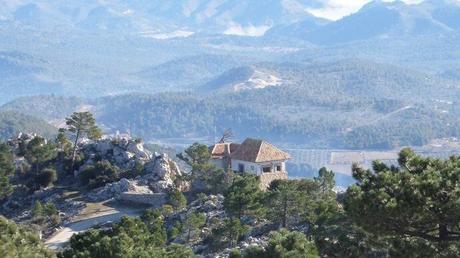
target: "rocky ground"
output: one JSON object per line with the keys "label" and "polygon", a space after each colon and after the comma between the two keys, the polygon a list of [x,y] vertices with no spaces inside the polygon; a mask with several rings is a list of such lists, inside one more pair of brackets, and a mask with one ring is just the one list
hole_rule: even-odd
{"label": "rocky ground", "polygon": [[86,194],[87,198],[92,201],[102,201],[110,199],[119,199],[123,193],[153,194],[156,193],[165,193],[173,188],[177,188],[183,191],[187,190],[188,186],[187,182],[180,180],[182,174],[176,163],[165,154],[160,154],[147,161],[144,165],[143,175],[130,180],[124,178],[117,182],[108,184],[101,188],[92,191]]}
{"label": "rocky ground", "polygon": [[[166,218],[166,224],[169,228],[173,226],[173,221],[179,220],[184,222],[189,214],[194,213],[204,213],[206,220],[206,222],[199,234],[194,237],[191,243],[188,243],[192,248],[197,257],[216,258],[229,256],[232,249],[244,250],[249,247],[254,245],[261,246],[266,246],[268,238],[267,237],[268,233],[277,228],[270,224],[269,224],[264,221],[257,221],[248,217],[244,219],[251,221],[249,222],[253,228],[244,236],[244,240],[238,243],[237,245],[220,250],[210,251],[209,244],[208,242],[212,232],[227,216],[226,216],[223,204],[224,200],[224,196],[220,195],[209,195],[198,198],[181,211],[177,212]],[[185,233],[175,238],[174,242],[184,244],[186,238]]]}
{"label": "rocky ground", "polygon": [[[54,203],[59,212],[61,220],[59,225],[44,230],[43,235],[47,245],[52,248],[62,248],[73,234],[87,230],[94,226],[113,222],[118,220],[123,216],[137,216],[147,207],[139,204],[146,198],[150,207],[161,207],[165,202],[165,198],[158,198],[159,194],[166,196],[171,189],[178,189],[184,192],[190,190],[190,183],[184,179],[184,174],[176,163],[167,154],[153,153],[145,149],[142,142],[128,137],[114,137],[95,141],[84,140],[79,145],[79,150],[85,158],[74,174],[77,178],[83,170],[101,160],[106,160],[123,170],[128,170],[140,165],[142,169],[138,176],[129,179],[123,178],[116,182],[109,183],[102,187],[91,190],[78,185],[78,180],[74,179],[68,181],[75,183],[70,187],[57,186],[39,190],[31,194],[24,191],[15,191],[14,195],[1,207],[1,213],[20,222],[26,221],[31,218],[31,208],[35,201]],[[251,218],[243,218],[246,224],[251,225],[251,229],[245,236],[243,241],[234,246],[221,250],[211,251],[209,239],[215,229],[221,225],[226,216],[223,206],[224,199],[222,195],[204,195],[196,197],[184,208],[165,217],[165,225],[170,229],[178,221],[184,223],[191,213],[203,213],[206,221],[204,227],[187,244],[191,246],[195,253],[202,257],[228,257],[232,249],[238,249],[243,250],[253,245],[262,246],[266,245],[266,234],[276,228],[263,221],[256,221]],[[35,136],[22,134],[9,142],[14,150],[18,150],[20,141],[28,141]],[[177,243],[186,243],[187,236],[183,233],[173,240]],[[130,198],[127,206],[122,207],[117,205],[126,202],[126,196],[143,198]],[[26,161],[18,159],[15,163],[19,165]],[[133,201],[141,200],[138,204]]]}
{"label": "rocky ground", "polygon": [[[31,219],[31,208],[37,200],[44,204],[50,202],[54,204],[59,212],[60,222],[57,227],[46,229],[43,233],[44,237],[51,235],[59,228],[68,224],[86,209],[87,203],[96,203],[113,200],[120,200],[121,194],[142,194],[146,196],[165,193],[174,187],[184,191],[189,187],[187,183],[180,179],[183,174],[178,166],[167,154],[153,153],[146,149],[142,141],[132,139],[128,136],[114,136],[95,141],[83,140],[79,143],[79,150],[85,158],[82,165],[75,172],[76,178],[66,180],[66,186],[55,186],[30,193],[26,188],[22,190],[17,186],[13,194],[0,208],[0,213],[19,222],[24,222]],[[99,160],[107,160],[113,165],[123,170],[127,170],[139,165],[143,168],[141,175],[133,179],[122,178],[119,182],[110,183],[100,188],[88,191],[85,187],[79,186],[77,177],[79,173],[89,166],[93,165]],[[8,143],[16,154],[20,152],[21,148],[37,135],[20,133],[17,137],[10,139]],[[26,165],[27,161],[21,157],[16,157],[15,162],[17,168]]]}
{"label": "rocky ground", "polygon": [[59,188],[50,188],[37,191],[30,195],[26,192],[16,191],[12,197],[1,206],[1,213],[19,222],[30,219],[31,215],[31,211],[29,207],[32,207],[37,200],[43,203],[53,203],[56,207],[58,209],[62,224],[69,222],[73,217],[77,215],[86,207],[86,203],[82,200],[77,200],[72,198],[68,198],[65,194],[67,189]]}

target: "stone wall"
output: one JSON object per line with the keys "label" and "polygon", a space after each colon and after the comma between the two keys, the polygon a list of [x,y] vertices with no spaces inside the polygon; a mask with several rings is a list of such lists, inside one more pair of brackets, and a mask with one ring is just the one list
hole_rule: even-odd
{"label": "stone wall", "polygon": [[119,200],[126,202],[127,202],[150,205],[154,207],[160,207],[165,204],[166,204],[167,200],[167,197],[165,193],[159,193],[147,194],[131,192],[125,192],[120,195]]}
{"label": "stone wall", "polygon": [[260,186],[262,190],[266,190],[269,186],[271,182],[278,179],[287,180],[288,178],[287,172],[275,172],[271,173],[262,173],[260,176]]}

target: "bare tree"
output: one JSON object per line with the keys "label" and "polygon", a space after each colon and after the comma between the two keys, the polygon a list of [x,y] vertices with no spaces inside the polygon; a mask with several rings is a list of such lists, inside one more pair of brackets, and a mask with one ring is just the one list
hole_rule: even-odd
{"label": "bare tree", "polygon": [[225,130],[222,137],[219,142],[220,143],[224,143],[232,138],[233,138],[234,135],[232,130],[230,129],[226,129],[228,130]]}

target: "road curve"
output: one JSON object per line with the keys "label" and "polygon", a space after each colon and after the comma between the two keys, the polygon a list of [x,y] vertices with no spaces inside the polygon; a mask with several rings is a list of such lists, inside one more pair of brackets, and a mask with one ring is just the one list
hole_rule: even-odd
{"label": "road curve", "polygon": [[126,211],[115,210],[110,213],[103,213],[90,218],[77,221],[69,223],[68,225],[58,231],[45,241],[46,246],[51,249],[60,249],[64,247],[69,241],[73,234],[83,232],[97,225],[109,222],[115,222],[120,220],[124,216],[137,216],[140,214],[139,210],[130,210]]}

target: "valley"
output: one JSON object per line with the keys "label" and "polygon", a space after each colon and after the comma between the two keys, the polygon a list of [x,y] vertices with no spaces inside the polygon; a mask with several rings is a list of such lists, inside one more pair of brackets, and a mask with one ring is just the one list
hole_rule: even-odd
{"label": "valley", "polygon": [[366,257],[381,258],[404,257],[450,258],[460,256],[460,0],[176,0],[160,1],[84,0],[0,0],[0,258],[75,258],[110,257],[215,258]]}

